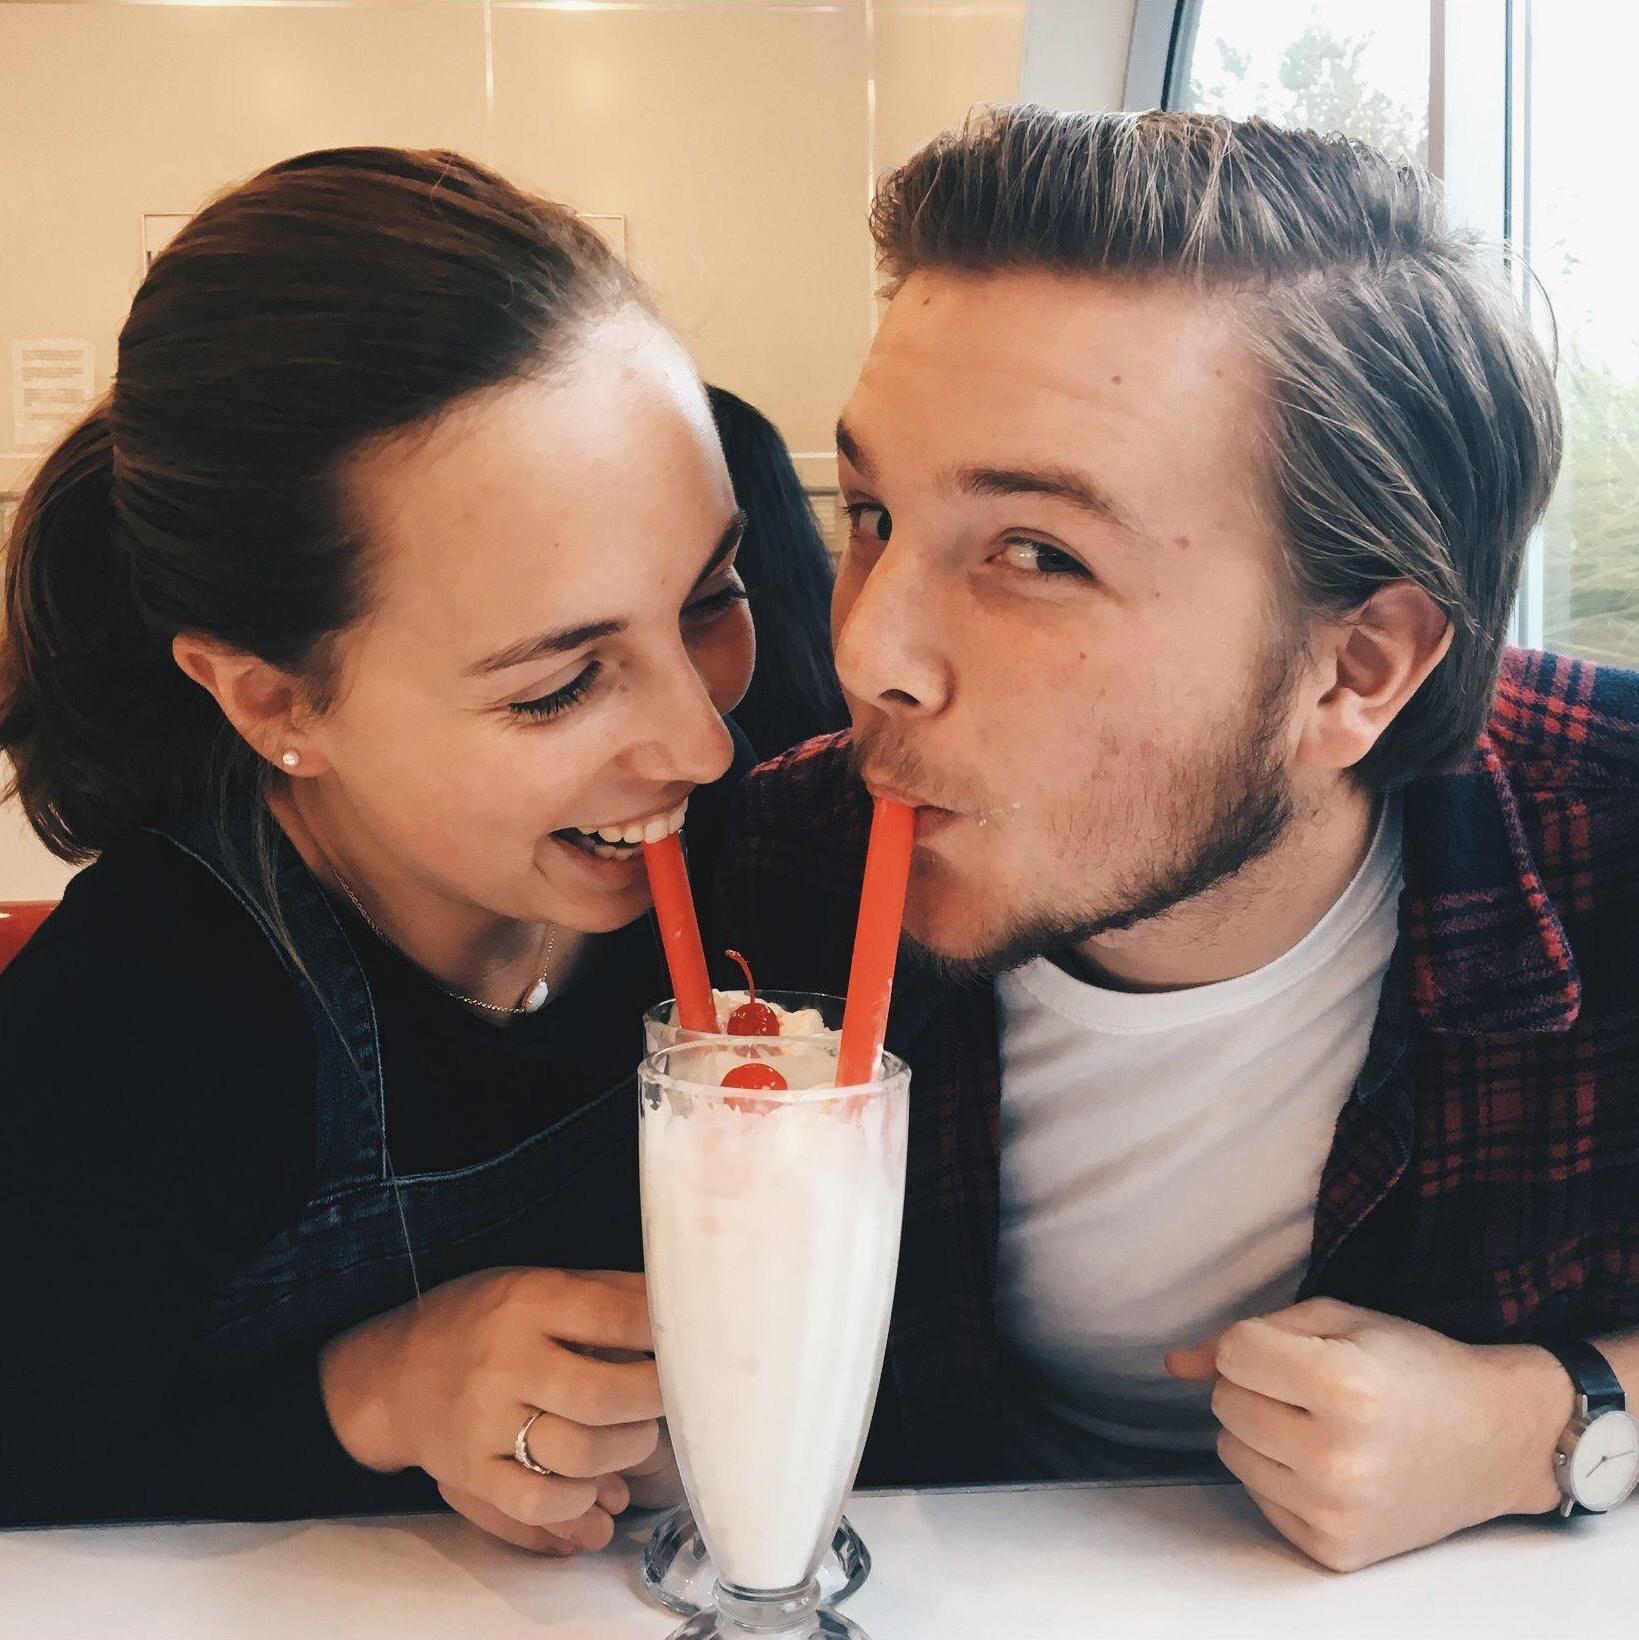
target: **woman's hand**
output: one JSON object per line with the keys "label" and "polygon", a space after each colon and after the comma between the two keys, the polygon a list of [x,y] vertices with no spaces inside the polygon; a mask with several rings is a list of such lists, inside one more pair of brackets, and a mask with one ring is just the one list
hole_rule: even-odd
{"label": "woman's hand", "polygon": [[684,1501],[684,1491],[679,1470],[666,1426],[663,1421],[660,1427],[660,1437],[654,1453],[640,1464],[622,1472],[628,1486],[630,1504],[641,1509],[672,1508]]}
{"label": "woman's hand", "polygon": [[[343,1447],[362,1465],[385,1472],[418,1465],[433,1477],[450,1506],[491,1533],[526,1548],[560,1554],[604,1546],[613,1535],[613,1516],[626,1506],[630,1493],[621,1471],[647,1468],[659,1445],[660,1394],[654,1361],[637,1353],[652,1350],[643,1276],[623,1273],[510,1269],[486,1271],[452,1281],[407,1305],[361,1324],[328,1343],[320,1355],[320,1384],[330,1421]],[[519,1430],[538,1409],[527,1450],[552,1476],[538,1476],[514,1460],[513,1445]],[[621,1359],[600,1359],[590,1352],[616,1352]]]}
{"label": "woman's hand", "polygon": [[529,1526],[514,1520],[480,1498],[446,1483],[439,1483],[439,1492],[451,1509],[484,1531],[524,1550],[564,1559],[583,1549],[599,1550],[607,1546],[614,1536],[614,1518],[630,1502],[626,1484],[620,1476],[604,1476],[598,1482],[598,1503],[578,1519],[549,1528]]}

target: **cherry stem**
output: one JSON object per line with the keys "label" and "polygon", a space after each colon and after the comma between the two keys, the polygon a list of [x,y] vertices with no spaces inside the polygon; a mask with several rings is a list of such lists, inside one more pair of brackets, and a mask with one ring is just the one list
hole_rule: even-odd
{"label": "cherry stem", "polygon": [[739,951],[732,949],[725,949],[725,955],[739,966],[745,977],[749,995],[749,1001],[754,1004],[757,999],[756,987],[750,966],[746,958]]}

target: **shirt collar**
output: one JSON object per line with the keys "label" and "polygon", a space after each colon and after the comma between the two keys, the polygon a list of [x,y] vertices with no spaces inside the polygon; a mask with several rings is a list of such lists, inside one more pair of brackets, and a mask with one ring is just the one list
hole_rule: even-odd
{"label": "shirt collar", "polygon": [[1404,808],[1405,898],[1402,909],[1402,934],[1410,949],[1413,1004],[1424,1025],[1441,1033],[1470,1036],[1565,1032],[1575,1024],[1581,1001],[1580,981],[1570,944],[1532,856],[1515,793],[1495,744],[1485,735],[1468,762],[1452,773],[1411,783],[1406,789]]}

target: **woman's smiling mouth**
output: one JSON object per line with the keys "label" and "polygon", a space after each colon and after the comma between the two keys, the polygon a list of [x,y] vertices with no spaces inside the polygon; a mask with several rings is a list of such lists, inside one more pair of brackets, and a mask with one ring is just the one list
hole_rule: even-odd
{"label": "woman's smiling mouth", "polygon": [[554,833],[554,837],[583,853],[602,860],[626,862],[636,859],[643,843],[656,843],[682,829],[688,805],[686,799],[673,809],[626,821],[590,827],[566,827]]}

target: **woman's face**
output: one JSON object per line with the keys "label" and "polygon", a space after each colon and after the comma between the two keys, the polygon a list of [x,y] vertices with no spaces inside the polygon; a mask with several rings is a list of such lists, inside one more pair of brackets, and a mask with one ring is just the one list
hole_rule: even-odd
{"label": "woman's face", "polygon": [[351,859],[469,909],[599,933],[628,924],[649,902],[639,853],[600,858],[588,830],[637,828],[667,815],[730,767],[733,745],[721,718],[745,693],[755,656],[752,626],[733,563],[741,525],[702,387],[680,346],[654,321],[633,310],[603,321],[568,365],[472,398],[428,429],[392,439],[354,463],[347,488],[372,550],[372,610],[341,641],[336,699],[305,737],[322,772],[303,792]]}

